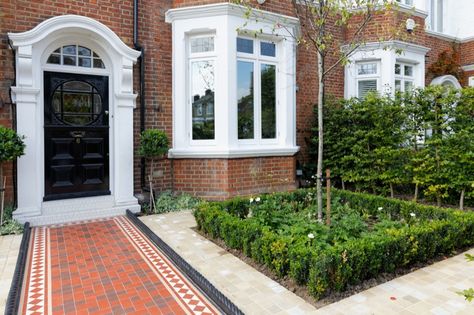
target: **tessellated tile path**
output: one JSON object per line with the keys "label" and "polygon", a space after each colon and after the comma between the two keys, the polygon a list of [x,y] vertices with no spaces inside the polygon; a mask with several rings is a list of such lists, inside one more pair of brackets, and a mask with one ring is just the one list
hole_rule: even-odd
{"label": "tessellated tile path", "polygon": [[112,218],[66,225],[33,228],[27,261],[20,307],[20,314],[178,314],[195,314],[202,315],[219,313],[207,298],[182,275],[168,259],[125,217]]}

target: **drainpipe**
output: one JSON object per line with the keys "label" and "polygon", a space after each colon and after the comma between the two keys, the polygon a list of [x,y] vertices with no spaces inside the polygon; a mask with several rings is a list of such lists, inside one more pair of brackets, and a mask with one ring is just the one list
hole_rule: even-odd
{"label": "drainpipe", "polygon": [[[13,168],[13,173],[12,175],[14,200],[13,201],[13,207],[16,208],[18,203],[17,176],[17,159],[15,159],[12,164]],[[9,93],[10,103],[11,107],[12,123],[13,130],[17,130],[16,104],[13,101],[12,94],[12,90],[10,86]],[[11,86],[16,86],[16,52],[11,43],[8,39],[8,43],[11,49],[13,57],[13,81]]]}
{"label": "drainpipe", "polygon": [[[140,132],[143,132],[145,129],[145,112],[146,114],[145,98],[145,51],[143,47],[138,43],[138,7],[139,5],[138,0],[134,0],[134,4],[133,11],[134,9],[133,26],[133,44],[135,49],[141,52],[139,59],[140,77]],[[145,180],[145,159],[142,156],[140,166],[140,175],[141,187],[144,191],[146,187]]]}

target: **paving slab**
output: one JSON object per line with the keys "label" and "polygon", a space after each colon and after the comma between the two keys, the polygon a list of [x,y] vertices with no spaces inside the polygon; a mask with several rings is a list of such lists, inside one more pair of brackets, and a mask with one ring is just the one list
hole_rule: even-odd
{"label": "paving slab", "polygon": [[[357,294],[317,310],[313,306],[245,263],[194,231],[196,224],[190,211],[147,216],[140,218],[150,229],[160,237],[247,314],[310,314],[391,315],[405,314],[460,315],[474,314],[474,302],[470,303],[454,292],[474,286],[474,263],[465,261],[464,253],[439,262]],[[474,255],[474,249],[465,252]]]}
{"label": "paving slab", "polygon": [[10,288],[13,277],[22,237],[22,235],[7,235],[5,236],[0,236],[0,314],[4,313],[6,302]]}

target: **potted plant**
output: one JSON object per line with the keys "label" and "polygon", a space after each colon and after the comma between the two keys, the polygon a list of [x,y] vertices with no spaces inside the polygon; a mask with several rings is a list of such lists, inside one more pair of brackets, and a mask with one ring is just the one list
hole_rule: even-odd
{"label": "potted plant", "polygon": [[147,129],[141,133],[140,146],[139,150],[139,154],[150,161],[150,166],[149,168],[150,172],[148,176],[149,185],[150,193],[150,209],[154,212],[156,208],[153,190],[153,183],[154,161],[155,159],[163,157],[167,152],[169,148],[169,141],[167,136],[165,132],[160,130],[154,129]]}
{"label": "potted plant", "polygon": [[23,155],[24,153],[25,145],[23,141],[24,137],[20,136],[13,130],[0,125],[0,190],[1,194],[0,205],[0,226],[3,225],[4,217],[4,202],[5,198],[6,178],[3,174],[3,166],[6,162],[11,161]]}

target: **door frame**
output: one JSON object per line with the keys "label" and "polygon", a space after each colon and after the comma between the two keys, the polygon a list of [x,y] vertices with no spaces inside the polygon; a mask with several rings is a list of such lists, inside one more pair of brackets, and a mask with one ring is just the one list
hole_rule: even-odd
{"label": "door frame", "polygon": [[[28,221],[32,224],[66,222],[73,218],[69,212],[54,217],[47,209],[53,201],[43,202],[45,190],[44,177],[44,96],[43,71],[104,75],[109,75],[109,184],[111,195],[107,200],[112,200],[107,209],[107,214],[115,213],[120,214],[127,208],[133,211],[139,211],[138,201],[134,196],[134,172],[133,165],[134,137],[133,112],[137,95],[133,91],[133,65],[141,53],[125,45],[117,35],[105,25],[93,19],[75,15],[61,15],[44,21],[34,28],[23,33],[9,33],[9,37],[16,52],[16,86],[11,87],[13,99],[17,106],[17,130],[20,135],[24,135],[26,144],[25,155],[18,159],[18,207],[13,216],[20,222]],[[77,44],[94,50],[101,58],[105,65],[105,69],[95,69],[47,64],[46,60],[53,51],[59,47],[68,44]],[[76,215],[74,219],[104,216],[106,212],[84,210],[83,215]],[[71,210],[85,204],[92,208],[96,202],[89,202],[83,198],[78,198],[76,203],[71,203]]]}

